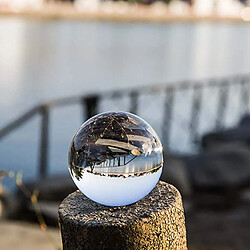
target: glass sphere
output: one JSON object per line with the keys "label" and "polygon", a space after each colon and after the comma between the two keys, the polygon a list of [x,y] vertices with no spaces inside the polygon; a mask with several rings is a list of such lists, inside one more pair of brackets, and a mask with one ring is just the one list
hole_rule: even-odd
{"label": "glass sphere", "polygon": [[77,187],[88,197],[98,203],[109,206],[121,206],[131,204],[141,199],[149,193],[156,185],[161,175],[163,163],[163,151],[161,143],[156,133],[149,124],[139,117],[127,112],[106,112],[95,116],[86,121],[75,134],[70,147],[68,160],[70,173]]}

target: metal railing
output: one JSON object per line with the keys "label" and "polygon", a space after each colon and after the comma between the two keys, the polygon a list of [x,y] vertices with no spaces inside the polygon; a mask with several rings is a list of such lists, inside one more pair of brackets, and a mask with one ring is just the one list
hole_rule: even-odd
{"label": "metal railing", "polygon": [[83,119],[85,120],[101,111],[100,103],[104,100],[114,100],[123,97],[128,98],[128,105],[125,109],[135,114],[139,114],[139,108],[141,105],[140,98],[144,95],[155,95],[159,94],[163,95],[162,108],[162,117],[160,123],[162,145],[171,149],[171,141],[170,139],[173,127],[173,121],[176,111],[175,107],[182,98],[176,99],[177,95],[181,93],[185,97],[190,92],[190,108],[189,117],[185,122],[186,132],[191,142],[197,141],[200,134],[199,130],[201,119],[201,113],[204,109],[204,93],[206,89],[210,89],[212,94],[217,93],[217,97],[214,99],[216,103],[214,106],[216,110],[214,120],[214,125],[213,129],[220,130],[225,126],[225,117],[229,104],[232,100],[229,97],[230,88],[237,87],[239,95],[239,108],[238,113],[243,114],[249,112],[250,80],[250,75],[240,75],[219,79],[212,79],[201,81],[188,81],[170,84],[160,85],[156,85],[145,87],[101,93],[90,95],[85,95],[58,99],[38,105],[25,113],[17,119],[0,130],[0,140],[18,128],[38,114],[41,116],[40,146],[38,159],[39,177],[43,178],[47,176],[48,168],[49,128],[50,121],[49,116],[51,109],[55,107],[72,105],[73,104],[81,104],[83,111]]}

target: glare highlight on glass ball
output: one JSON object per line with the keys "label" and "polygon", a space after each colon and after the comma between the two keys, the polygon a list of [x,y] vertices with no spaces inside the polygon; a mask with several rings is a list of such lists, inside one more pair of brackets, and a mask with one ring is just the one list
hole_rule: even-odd
{"label": "glare highlight on glass ball", "polygon": [[109,206],[122,206],[134,203],[147,195],[155,186],[159,180],[162,170],[163,162],[162,145],[156,133],[149,124],[139,117],[127,112],[107,112],[95,116],[86,121],[75,134],[70,147],[68,160],[70,173],[73,180],[82,193],[94,201],[101,204]]}

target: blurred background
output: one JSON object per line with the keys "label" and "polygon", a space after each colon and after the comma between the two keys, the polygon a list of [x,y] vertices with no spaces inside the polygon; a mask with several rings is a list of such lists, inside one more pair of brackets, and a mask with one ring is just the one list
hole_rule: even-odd
{"label": "blurred background", "polygon": [[249,190],[250,160],[250,1],[242,0],[165,0],[161,1],[147,0],[112,1],[92,0],[0,0],[0,221],[0,249],[60,249],[60,244],[57,220],[58,205],[68,194],[76,189],[68,174],[67,153],[73,135],[83,122],[94,114],[106,111],[129,111],[142,117],[156,130],[164,147],[165,166],[161,179],[175,185],[183,194],[189,249],[250,249],[250,194]]}

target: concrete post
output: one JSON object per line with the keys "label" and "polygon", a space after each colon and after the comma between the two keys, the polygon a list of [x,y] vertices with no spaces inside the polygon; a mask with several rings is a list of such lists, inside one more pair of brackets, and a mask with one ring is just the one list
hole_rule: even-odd
{"label": "concrete post", "polygon": [[[185,221],[184,213],[181,196],[178,190],[171,185],[160,181],[151,193],[141,200],[134,204],[122,207],[107,207],[96,203],[90,200],[79,191],[74,192],[64,199],[59,208],[59,221],[60,225],[63,249],[92,249],[121,249],[125,250],[140,249],[187,249]],[[103,192],[106,192],[104,187]]]}

